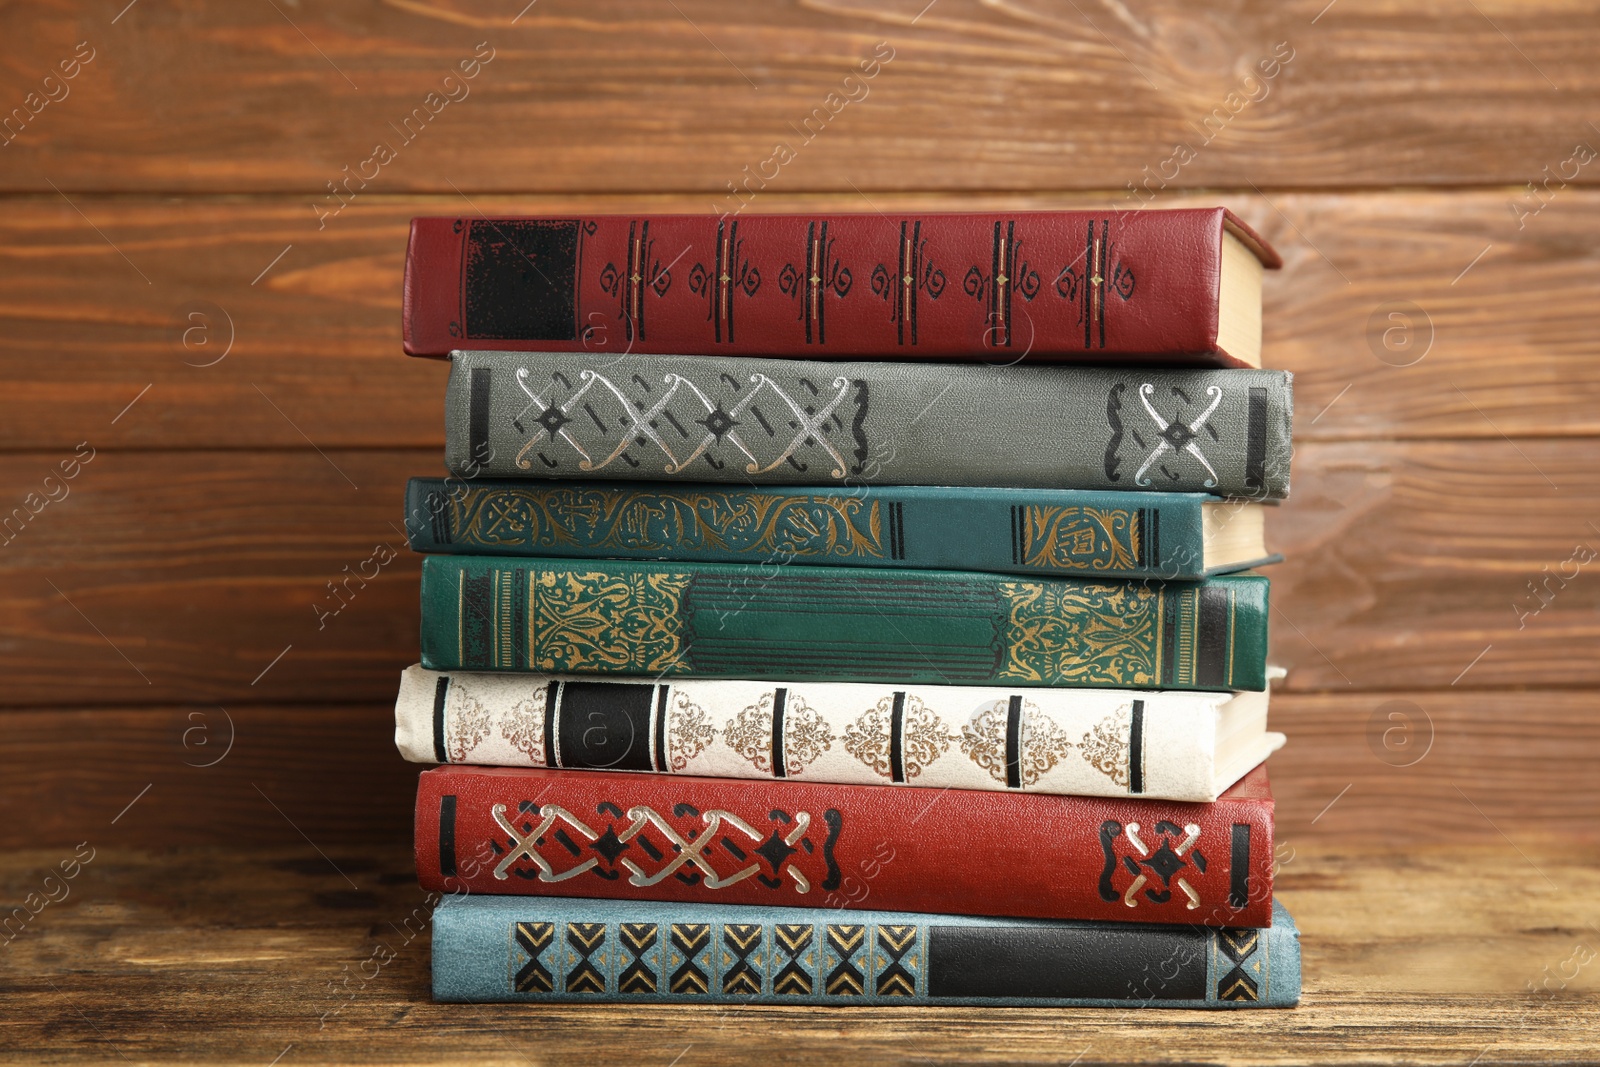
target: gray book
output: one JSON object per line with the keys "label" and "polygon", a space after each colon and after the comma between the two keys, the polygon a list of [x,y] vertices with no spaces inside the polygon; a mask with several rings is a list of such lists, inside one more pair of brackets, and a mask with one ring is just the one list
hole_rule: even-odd
{"label": "gray book", "polygon": [[1291,374],[1255,369],[1195,370],[897,362],[823,362],[780,359],[568,353],[455,352],[446,401],[447,467],[458,476],[822,485],[845,484],[1000,486],[1205,493],[1259,499],[1288,496],[1292,409]]}

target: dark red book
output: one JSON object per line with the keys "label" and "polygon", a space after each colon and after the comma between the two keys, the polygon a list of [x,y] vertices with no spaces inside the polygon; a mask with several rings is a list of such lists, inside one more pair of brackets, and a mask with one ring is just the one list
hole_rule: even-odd
{"label": "dark red book", "polygon": [[405,273],[403,327],[405,350],[413,356],[444,356],[456,349],[884,359],[893,357],[1104,362],[1128,356],[1191,365],[1260,366],[1261,270],[1280,266],[1277,254],[1225,208],[1207,209],[909,215],[692,215],[519,218],[446,217],[413,219]]}
{"label": "dark red book", "polygon": [[892,787],[749,781],[612,772],[449,766],[421,773],[416,812],[416,861],[422,887],[437,891],[810,907],[869,908],[940,913],[1255,927],[1272,925],[1273,804],[1264,767],[1258,767],[1211,804],[958,790],[929,792]]}

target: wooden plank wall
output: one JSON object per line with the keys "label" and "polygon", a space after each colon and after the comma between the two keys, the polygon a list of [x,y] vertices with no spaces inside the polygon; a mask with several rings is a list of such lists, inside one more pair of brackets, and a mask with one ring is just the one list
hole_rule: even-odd
{"label": "wooden plank wall", "polygon": [[[1386,3],[968,0],[743,4],[690,0],[362,0],[309,4],[23,0],[0,7],[0,198],[0,518],[25,508],[0,545],[1,845],[55,846],[114,813],[121,844],[352,842],[406,838],[413,771],[393,753],[386,702],[416,649],[416,560],[403,553],[335,616],[327,587],[384,545],[396,547],[403,479],[440,470],[442,365],[400,355],[399,286],[407,219],[416,213],[933,210],[1226,203],[1268,235],[1287,262],[1266,287],[1266,361],[1297,374],[1295,496],[1272,516],[1275,659],[1292,670],[1273,711],[1292,743],[1274,761],[1282,837],[1494,840],[1543,821],[1592,835],[1600,821],[1590,762],[1600,740],[1600,576],[1600,393],[1593,311],[1600,280],[1594,2]],[[382,143],[395,151],[375,175],[331,192]]]}

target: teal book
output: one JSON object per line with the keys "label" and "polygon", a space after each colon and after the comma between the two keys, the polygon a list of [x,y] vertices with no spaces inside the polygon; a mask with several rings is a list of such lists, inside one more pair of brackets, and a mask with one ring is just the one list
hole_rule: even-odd
{"label": "teal book", "polygon": [[1268,580],[1256,574],[1230,575],[1185,584],[1032,577],[957,571],[431,555],[422,560],[421,661],[427,669],[711,678],[1262,691],[1266,686]]}
{"label": "teal book", "polygon": [[433,914],[432,956],[435,1000],[463,1002],[750,1004],[866,1006],[1123,1007],[1226,1008],[1295,1006],[1302,988],[1298,929],[1282,903],[1275,903],[1271,928],[1219,928],[1085,921],[1027,920],[893,912],[575,899],[451,895],[441,900]]}
{"label": "teal book", "polygon": [[1196,494],[929,486],[745,487],[710,484],[504,481],[468,482],[453,478],[413,478],[407,486],[406,528],[411,547],[418,552],[466,554],[975,570],[1009,573],[1188,580],[1255,567],[1273,560],[1262,544],[1263,505]]}

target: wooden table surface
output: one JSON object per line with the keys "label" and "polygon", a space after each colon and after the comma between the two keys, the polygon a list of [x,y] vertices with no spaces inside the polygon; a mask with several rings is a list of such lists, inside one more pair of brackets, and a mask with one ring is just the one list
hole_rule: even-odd
{"label": "wooden table surface", "polygon": [[[6,913],[81,846],[95,852],[70,892],[0,944],[0,1058],[146,1062],[516,1061],[795,1062],[816,1057],[917,1061],[1494,1062],[1600,1060],[1600,714],[1600,341],[1599,2],[1576,0],[1182,4],[1176,0],[810,0],[761,4],[681,0],[16,1],[0,9],[0,520],[0,891]],[[1291,670],[1272,711],[1291,744],[1273,760],[1285,899],[1305,928],[1307,999],[1297,1011],[1235,1014],[933,1010],[544,1009],[431,1005],[425,942],[412,944],[323,1025],[338,986],[418,904],[407,851],[414,771],[392,751],[390,707],[400,669],[416,658],[418,569],[398,529],[404,478],[441,472],[443,364],[401,356],[398,305],[407,219],[418,213],[1009,209],[1228,204],[1277,245],[1286,267],[1265,282],[1265,361],[1297,374],[1294,498],[1271,515],[1274,660]],[[328,589],[382,544],[401,553],[334,616]]]}

